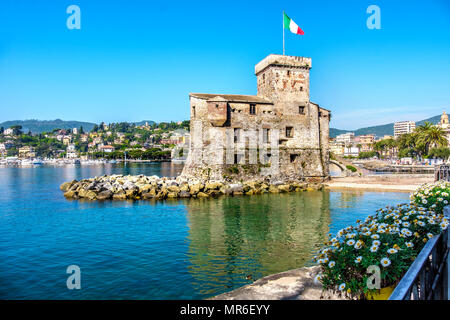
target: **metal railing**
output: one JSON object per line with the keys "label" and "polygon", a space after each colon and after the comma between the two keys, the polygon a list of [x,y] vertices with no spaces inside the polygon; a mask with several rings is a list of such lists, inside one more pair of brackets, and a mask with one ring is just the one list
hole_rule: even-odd
{"label": "metal railing", "polygon": [[[448,255],[449,251],[448,236],[448,229],[439,235],[431,238],[423,248],[415,260],[394,290],[389,299],[390,300],[448,300]],[[450,211],[450,206],[444,207],[444,213],[448,218]]]}
{"label": "metal railing", "polygon": [[435,166],[435,181],[439,181],[442,180],[446,181],[450,181],[450,166],[446,164],[441,164],[443,165],[439,165]]}

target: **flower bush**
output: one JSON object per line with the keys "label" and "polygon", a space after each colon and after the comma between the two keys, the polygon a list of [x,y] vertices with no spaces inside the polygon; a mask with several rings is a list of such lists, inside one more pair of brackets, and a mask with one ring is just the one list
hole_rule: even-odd
{"label": "flower bush", "polygon": [[425,184],[420,187],[410,196],[411,202],[423,207],[431,209],[436,212],[440,214],[443,212],[443,208],[450,203],[450,183],[443,181],[435,183]]}
{"label": "flower bush", "polygon": [[336,236],[330,239],[313,259],[321,265],[322,272],[318,276],[316,280],[321,282],[324,288],[341,292],[352,297],[363,298],[369,293],[373,293],[377,290],[367,288],[367,279],[372,275],[367,272],[367,268],[372,265],[379,266],[381,270],[381,288],[397,284],[428,240],[448,227],[448,222],[442,213],[438,213],[431,209],[412,203],[377,210],[376,214],[370,216],[363,221],[356,221],[356,226],[349,226],[339,231]]}

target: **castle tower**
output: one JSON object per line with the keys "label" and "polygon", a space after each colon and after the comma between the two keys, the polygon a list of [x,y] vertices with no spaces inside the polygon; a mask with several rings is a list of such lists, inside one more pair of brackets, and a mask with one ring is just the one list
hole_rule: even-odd
{"label": "castle tower", "polygon": [[444,110],[442,116],[441,114],[441,119],[440,124],[443,125],[447,125],[449,124],[449,120],[448,116]]}
{"label": "castle tower", "polygon": [[301,105],[305,106],[310,100],[309,87],[309,71],[311,67],[311,58],[292,56],[287,56],[271,54],[264,59],[255,66],[255,73],[257,77],[257,95],[269,100],[282,107],[285,110],[280,110],[283,114],[298,113],[298,106]]}

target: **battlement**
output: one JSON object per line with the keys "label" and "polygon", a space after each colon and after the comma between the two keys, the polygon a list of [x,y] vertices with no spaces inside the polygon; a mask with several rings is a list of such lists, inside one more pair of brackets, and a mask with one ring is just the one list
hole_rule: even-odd
{"label": "battlement", "polygon": [[311,58],[306,57],[290,56],[271,54],[265,58],[261,61],[255,66],[255,74],[257,75],[263,71],[268,67],[272,65],[282,67],[306,68],[309,69],[311,68],[311,62],[312,64]]}

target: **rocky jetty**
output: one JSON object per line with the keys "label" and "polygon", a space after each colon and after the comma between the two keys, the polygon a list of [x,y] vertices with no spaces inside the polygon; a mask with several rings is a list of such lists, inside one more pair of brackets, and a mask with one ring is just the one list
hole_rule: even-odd
{"label": "rocky jetty", "polygon": [[282,181],[278,182],[256,181],[250,181],[239,183],[229,183],[218,181],[208,181],[190,180],[180,177],[173,179],[165,177],[138,175],[140,176],[108,175],[104,176],[80,180],[80,181],[75,180],[63,183],[59,188],[64,192],[64,196],[69,199],[106,200],[112,199],[115,200],[160,200],[174,198],[202,198],[215,197],[223,195],[250,195],[268,193],[277,193],[296,192],[312,190],[319,190],[323,188],[323,184],[310,184],[300,181]]}

